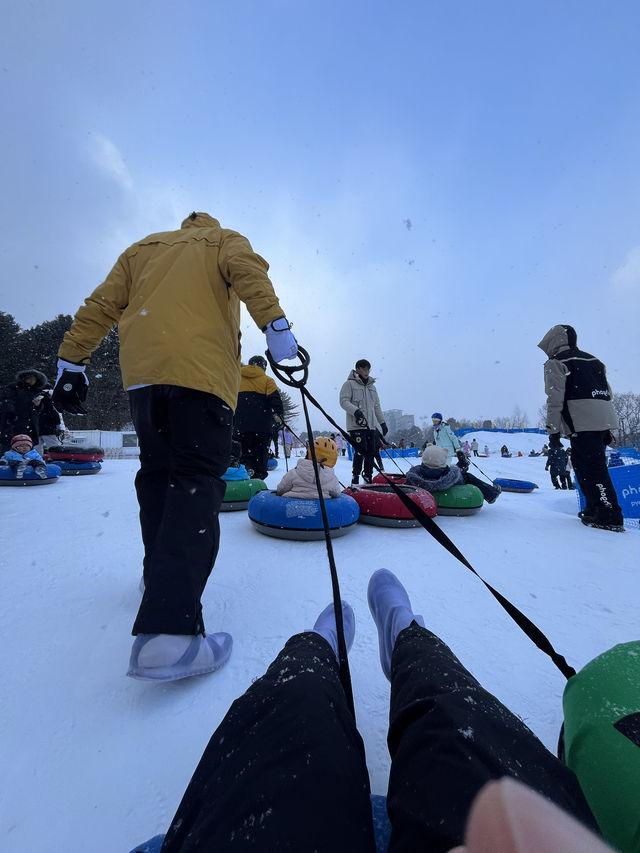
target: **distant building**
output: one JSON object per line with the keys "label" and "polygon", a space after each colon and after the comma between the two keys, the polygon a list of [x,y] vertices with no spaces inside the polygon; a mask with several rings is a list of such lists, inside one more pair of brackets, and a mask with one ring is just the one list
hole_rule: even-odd
{"label": "distant building", "polygon": [[395,409],[383,411],[384,418],[389,430],[390,435],[393,435],[401,431],[409,429],[415,425],[414,421],[415,415],[403,414],[402,410]]}

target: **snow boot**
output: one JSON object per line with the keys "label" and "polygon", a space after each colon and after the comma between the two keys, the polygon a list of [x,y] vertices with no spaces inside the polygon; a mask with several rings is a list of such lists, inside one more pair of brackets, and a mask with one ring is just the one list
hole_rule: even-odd
{"label": "snow boot", "polygon": [[227,633],[221,632],[204,636],[156,634],[141,634],[135,637],[132,649],[127,675],[136,679],[160,682],[173,681],[188,677],[210,673],[220,669],[229,659],[233,645],[232,637]]}
{"label": "snow boot", "polygon": [[498,485],[494,487],[495,491],[492,497],[490,498],[485,498],[486,502],[489,504],[493,504],[498,498],[502,492],[502,487]]}
{"label": "snow boot", "polygon": [[358,486],[359,484],[359,476],[354,476],[356,475],[352,476],[351,485],[352,486]]}
{"label": "snow boot", "polygon": [[385,569],[380,569],[371,576],[368,586],[367,597],[370,610],[378,631],[380,662],[385,675],[390,681],[392,653],[398,634],[415,620],[421,627],[425,627],[424,617],[414,614],[408,595],[404,587],[393,573]]}
{"label": "snow boot", "polygon": [[625,532],[624,524],[624,520],[622,517],[614,519],[607,518],[598,514],[597,512],[593,515],[582,514],[581,520],[584,525],[593,528],[606,530],[614,532]]}
{"label": "snow boot", "polygon": [[[319,615],[314,625],[312,630],[316,633],[320,634],[331,646],[337,659],[339,659],[338,650],[337,630],[335,619],[334,605],[332,601]],[[351,607],[347,601],[341,601],[345,642],[348,651],[351,648],[355,634],[355,616]]]}

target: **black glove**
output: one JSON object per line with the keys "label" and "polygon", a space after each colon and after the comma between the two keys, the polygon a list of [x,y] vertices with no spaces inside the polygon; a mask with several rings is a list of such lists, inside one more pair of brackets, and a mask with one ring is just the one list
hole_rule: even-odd
{"label": "black glove", "polygon": [[607,430],[603,438],[603,442],[606,447],[612,444],[616,443],[616,441],[611,430]]}
{"label": "black glove", "polygon": [[549,447],[562,447],[560,439],[560,433],[554,433],[549,436]]}
{"label": "black glove", "polygon": [[367,422],[365,417],[363,413],[359,408],[354,413],[354,418],[358,426],[363,427],[367,427]]}
{"label": "black glove", "polygon": [[386,424],[387,423],[382,422],[380,425],[383,437],[384,436],[386,436],[388,432],[388,428]]}
{"label": "black glove", "polygon": [[77,372],[64,369],[60,375],[55,385],[53,392],[52,401],[55,408],[60,412],[66,412],[76,415],[87,415],[86,409],[81,404],[86,400],[88,384],[84,372]]}
{"label": "black glove", "polygon": [[457,450],[456,454],[458,461],[458,467],[465,471],[469,468],[469,462],[466,456],[462,450]]}

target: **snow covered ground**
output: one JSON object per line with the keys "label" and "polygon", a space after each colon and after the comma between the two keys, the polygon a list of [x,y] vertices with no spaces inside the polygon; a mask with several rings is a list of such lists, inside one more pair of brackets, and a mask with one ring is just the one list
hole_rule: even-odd
{"label": "snow covered ground", "polygon": [[[221,514],[222,543],[216,567],[205,592],[204,611],[208,629],[231,631],[236,645],[229,665],[219,673],[162,686],[125,678],[131,642],[130,631],[139,601],[141,553],[133,479],[138,461],[112,461],[95,477],[64,478],[50,487],[0,490],[3,533],[0,555],[5,593],[0,604],[4,660],[0,710],[4,780],[0,809],[0,848],[13,853],[54,850],[123,853],[150,836],[165,831],[207,741],[232,701],[263,671],[291,634],[310,627],[331,596],[325,542],[294,542],[267,538],[254,530],[244,512]],[[613,644],[638,638],[637,604],[640,599],[639,532],[635,524],[623,535],[584,528],[577,519],[577,493],[552,490],[543,457],[502,459],[495,453],[504,440],[513,452],[542,447],[543,435],[508,435],[478,432],[479,445],[489,444],[492,456],[476,460],[490,476],[531,479],[541,487],[530,494],[506,493],[471,518],[440,517],[436,519],[480,574],[518,605],[548,636],[576,669]],[[376,633],[365,602],[369,574],[383,566],[395,571],[407,586],[416,609],[486,687],[523,718],[551,750],[555,749],[561,718],[562,675],[516,626],[478,580],[421,529],[396,530],[359,525],[333,543],[344,596],[356,611],[357,633],[350,659],[359,727],[365,740],[373,792],[385,793],[389,762],[385,744],[389,687],[378,666]],[[349,481],[350,463],[341,457],[335,470],[344,485]],[[273,488],[284,471],[284,459],[268,479]]]}

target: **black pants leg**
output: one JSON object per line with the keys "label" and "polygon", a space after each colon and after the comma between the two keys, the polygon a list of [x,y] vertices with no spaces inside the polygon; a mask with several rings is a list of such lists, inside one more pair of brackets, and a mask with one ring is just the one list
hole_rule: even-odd
{"label": "black pants leg", "polygon": [[140,445],[140,466],[135,483],[140,509],[140,523],[145,550],[144,567],[145,590],[133,630],[134,635],[141,633],[193,634],[204,633],[200,599],[215,560],[219,544],[218,511],[227,486],[221,478],[227,468],[231,447],[231,409],[216,396],[196,390],[167,385],[152,385],[129,392],[132,417]]}
{"label": "black pants leg", "polygon": [[578,433],[571,437],[571,459],[577,480],[586,500],[585,512],[603,522],[622,523],[622,514],[607,467],[604,441],[609,432],[591,431]]}
{"label": "black pants leg", "polygon": [[376,433],[372,430],[366,429],[350,430],[350,435],[354,444],[354,452],[352,469],[353,479],[359,478],[361,471],[365,479],[370,481],[372,477],[374,459],[377,448],[377,438]]}
{"label": "black pants leg", "polygon": [[339,678],[336,659],[328,643],[316,633],[308,632],[292,637],[261,679],[255,681],[245,694],[235,701],[211,739],[194,774],[166,836],[161,853],[204,853],[210,851],[317,851],[321,853],[373,853],[374,847],[369,784],[363,744],[349,710]]}
{"label": "black pants leg", "polygon": [[463,841],[464,827],[473,798],[487,781],[504,776],[517,778],[595,830],[595,823],[573,773],[551,754],[522,722],[478,683],[437,636],[413,623],[398,636],[392,658],[390,726],[388,740],[392,760],[387,805],[393,828],[390,851],[446,851]]}
{"label": "black pants leg", "polygon": [[266,479],[268,471],[268,452],[271,438],[269,433],[247,432],[239,433],[239,439],[242,445],[242,462],[248,470],[251,469],[255,478],[260,479]]}
{"label": "black pants leg", "polygon": [[496,498],[499,493],[497,487],[482,480],[467,472],[463,472],[464,483],[476,486],[481,492],[483,496],[486,500],[492,500]]}

